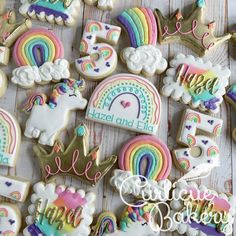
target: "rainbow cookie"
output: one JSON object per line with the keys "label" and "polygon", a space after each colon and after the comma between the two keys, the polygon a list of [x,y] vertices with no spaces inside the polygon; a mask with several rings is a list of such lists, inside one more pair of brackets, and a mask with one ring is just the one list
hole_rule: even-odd
{"label": "rainbow cookie", "polygon": [[75,61],[76,69],[84,78],[92,80],[100,80],[110,75],[116,68],[118,59],[117,58],[117,53],[111,45],[117,45],[121,32],[121,28],[116,26],[107,24],[92,20],[88,20],[85,27],[82,39],[80,45],[80,52],[83,57],[80,58]]}
{"label": "rainbow cookie", "polygon": [[7,75],[6,77],[5,71],[4,73],[1,69],[0,71],[0,97],[1,97],[5,94],[8,84]]}
{"label": "rainbow cookie", "polygon": [[29,17],[33,19],[37,19],[41,21],[46,21],[53,24],[72,26],[76,23],[76,20],[79,14],[80,2],[80,0],[21,0],[21,7],[19,8],[19,12],[23,15],[27,17]]}
{"label": "rainbow cookie", "polygon": [[157,74],[161,74],[166,70],[167,66],[167,61],[163,58],[160,50],[156,47],[157,39],[157,27],[155,17],[152,10],[148,8],[141,7],[138,7],[126,10],[122,14],[118,16],[118,20],[122,25],[125,29],[128,34],[130,41],[131,47],[126,48],[122,50],[121,55],[122,61],[126,64],[128,69],[131,73],[138,74],[142,73],[146,76],[152,76],[157,73]]}
{"label": "rainbow cookie", "polygon": [[23,232],[24,236],[46,235],[49,236],[63,236],[67,235],[74,236],[88,236],[90,233],[90,225],[93,220],[93,216],[95,209],[95,202],[96,196],[93,192],[86,193],[83,189],[78,190],[73,187],[67,187],[63,185],[56,185],[55,183],[45,184],[42,181],[34,185],[34,192],[31,198],[31,204],[28,209],[30,215],[26,217],[27,226]]}
{"label": "rainbow cookie", "polygon": [[156,9],[155,14],[157,19],[159,42],[162,43],[180,42],[191,48],[192,50],[200,56],[204,56],[208,52],[219,45],[231,38],[231,34],[229,33],[223,36],[219,37],[214,36],[216,23],[212,22],[207,25],[204,24],[203,17],[204,9],[206,4],[204,0],[197,0],[193,5],[193,9],[185,19],[179,9],[174,12],[170,18],[164,17],[159,9]]}
{"label": "rainbow cookie", "polygon": [[112,10],[113,8],[113,1],[115,0],[84,0],[85,3],[89,5],[97,5],[98,8],[102,10]]}
{"label": "rainbow cookie", "polygon": [[87,119],[135,131],[139,132],[139,133],[156,134],[160,119],[161,111],[161,100],[158,92],[152,83],[141,77],[129,74],[119,74],[108,78],[99,84],[94,91],[90,99],[86,114]]}
{"label": "rainbow cookie", "polygon": [[[153,200],[165,200],[169,195],[169,191],[171,187],[171,182],[166,178],[169,176],[172,164],[172,161],[169,149],[162,141],[154,136],[145,135],[141,135],[134,138],[127,142],[123,147],[119,155],[119,164],[120,170],[115,170],[114,175],[111,179],[110,184],[123,194],[131,194],[137,197],[151,195]],[[145,180],[140,177],[145,176]]]}
{"label": "rainbow cookie", "polygon": [[4,176],[0,175],[0,195],[16,201],[23,202],[25,201],[27,196],[29,192],[30,184],[30,182],[24,179],[23,179],[16,177]]}
{"label": "rainbow cookie", "polygon": [[108,235],[119,236],[131,235],[140,236],[155,236],[159,235],[159,232],[154,232],[149,224],[152,209],[155,205],[150,203],[143,206],[143,202],[140,201],[134,204],[134,206],[126,206],[121,217],[119,225],[121,227],[118,229],[116,216],[110,212],[104,212],[99,215],[96,225],[92,227],[93,233],[92,231],[92,236],[110,236]]}
{"label": "rainbow cookie", "polygon": [[11,81],[16,84],[24,88],[30,88],[37,83],[43,85],[49,83],[50,81],[54,82],[58,82],[62,79],[66,79],[70,77],[69,67],[69,63],[67,60],[63,59],[64,55],[64,48],[62,43],[58,37],[52,32],[48,30],[41,28],[37,28],[29,31],[22,35],[17,41],[14,47],[13,54],[14,59],[16,63],[19,67],[13,70],[12,75]]}
{"label": "rainbow cookie", "polygon": [[176,184],[176,186],[173,190],[172,195],[174,200],[170,202],[172,223],[170,226],[170,231],[178,231],[178,233],[182,235],[195,236],[206,236],[210,235],[219,236],[228,236],[232,235],[233,231],[233,224],[236,211],[236,198],[230,195],[222,193],[218,194],[216,191],[208,189],[205,185],[198,186],[195,182],[187,182],[183,181]]}
{"label": "rainbow cookie", "polygon": [[188,148],[183,148],[174,150],[173,154],[175,158],[175,162],[177,166],[182,172],[187,173],[186,175],[181,178],[186,179],[194,179],[200,177],[207,177],[212,169],[216,167],[220,166],[220,154],[218,145],[210,137],[203,135],[195,135],[199,130],[204,132],[212,136],[216,137],[220,135],[223,123],[224,122],[220,119],[188,109],[184,112],[177,137],[177,142]]}
{"label": "rainbow cookie", "polygon": [[228,68],[223,68],[219,65],[214,65],[209,61],[204,61],[200,58],[197,58],[191,55],[186,56],[182,54],[177,54],[174,59],[170,61],[171,68],[166,71],[167,75],[164,79],[164,85],[161,91],[164,96],[169,97],[176,101],[180,101],[185,104],[189,104],[193,108],[198,108],[203,111],[208,111],[213,113],[217,113],[220,109],[220,105],[223,100],[223,96],[225,93],[225,88],[228,84],[228,79],[231,73]]}
{"label": "rainbow cookie", "polygon": [[26,125],[24,135],[29,138],[39,138],[38,142],[43,145],[53,146],[55,141],[61,130],[65,128],[68,122],[68,118],[70,111],[75,110],[84,110],[87,104],[87,100],[82,97],[81,92],[84,87],[84,81],[82,80],[67,79],[55,85],[51,96],[47,104],[47,97],[45,94],[37,93],[31,95],[28,99],[24,106],[24,110],[28,113],[31,112],[30,116],[26,122]]}
{"label": "rainbow cookie", "polygon": [[7,203],[0,203],[0,229],[1,235],[6,236],[18,236],[19,230],[20,232],[21,222],[21,213],[17,207],[15,205]]}
{"label": "rainbow cookie", "polygon": [[20,127],[16,119],[10,114],[6,111],[0,108],[0,165],[11,167],[14,167],[16,163],[16,158],[17,160],[21,139],[21,132]]}

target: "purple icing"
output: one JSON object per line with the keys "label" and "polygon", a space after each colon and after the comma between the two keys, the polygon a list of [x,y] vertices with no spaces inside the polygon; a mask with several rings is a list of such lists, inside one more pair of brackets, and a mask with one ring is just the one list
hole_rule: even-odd
{"label": "purple icing", "polygon": [[57,18],[57,17],[61,17],[65,22],[69,17],[67,14],[54,10],[49,8],[45,8],[45,7],[32,4],[29,9],[30,13],[31,12],[35,11],[36,14],[40,14],[42,12],[46,12],[44,13],[48,16],[52,15]]}
{"label": "purple icing", "polygon": [[206,101],[205,100],[204,105],[207,109],[213,110],[217,109],[216,103],[220,101],[221,100],[217,98],[213,98],[213,99],[208,100],[210,101]]}
{"label": "purple icing", "polygon": [[[147,161],[147,167],[144,175],[147,179],[148,177],[148,176],[151,170],[153,164],[152,157],[150,154],[145,154],[145,155],[141,157],[140,162],[141,164],[143,160],[146,159]],[[142,175],[142,165],[139,165],[139,175]]]}
{"label": "purple icing", "polygon": [[32,236],[38,236],[40,234],[46,236],[46,235],[42,233],[40,229],[34,224],[33,224],[28,227],[28,231],[31,235]]}
{"label": "purple icing", "polygon": [[43,65],[45,60],[44,57],[44,47],[41,45],[35,45],[33,48],[33,55],[37,66],[39,67]]}
{"label": "purple icing", "polygon": [[235,102],[236,102],[236,93],[235,93],[232,91],[228,91],[227,94],[228,97]]}

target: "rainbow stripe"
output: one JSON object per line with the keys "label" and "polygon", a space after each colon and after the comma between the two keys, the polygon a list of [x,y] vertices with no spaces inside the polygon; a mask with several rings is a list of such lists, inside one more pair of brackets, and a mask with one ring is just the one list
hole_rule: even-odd
{"label": "rainbow stripe", "polygon": [[199,114],[195,113],[191,113],[187,114],[185,119],[191,121],[192,121],[199,124],[201,123],[201,118]]}
{"label": "rainbow stripe", "polygon": [[179,164],[182,169],[186,170],[186,171],[190,169],[190,161],[188,159],[184,158],[179,158],[178,161]]}
{"label": "rainbow stripe", "polygon": [[[171,156],[168,147],[160,140],[153,136],[142,135],[130,140],[122,149],[119,156],[119,165],[121,170],[130,171],[134,175],[140,175],[144,176],[148,179],[159,180],[167,178],[170,172],[172,164]],[[144,165],[146,165],[145,172],[144,169]]]}
{"label": "rainbow stripe", "polygon": [[118,20],[124,27],[128,33],[130,41],[131,46],[135,48],[145,45],[150,45],[150,44],[155,46],[157,41],[157,26],[155,17],[151,9],[147,8],[140,7],[136,7],[131,9],[125,10],[122,14],[118,16]]}
{"label": "rainbow stripe", "polygon": [[211,146],[213,147],[208,148],[207,153],[208,156],[215,156],[219,154],[219,149],[215,146]]}
{"label": "rainbow stripe", "polygon": [[8,217],[8,210],[5,208],[0,208],[0,217]]}
{"label": "rainbow stripe", "polygon": [[91,33],[93,32],[102,30],[103,27],[102,26],[99,22],[94,21],[90,21],[90,22],[86,24],[85,31],[85,32],[89,32]]}
{"label": "rainbow stripe", "polygon": [[86,60],[82,62],[81,67],[83,72],[86,71],[93,70],[96,66],[95,62],[91,60]]}
{"label": "rainbow stripe", "polygon": [[41,28],[33,29],[28,31],[21,36],[17,41],[14,47],[13,56],[15,61],[18,66],[25,66],[27,65],[40,67],[42,65],[46,62],[52,62],[59,58],[63,58],[64,54],[64,48],[62,43],[56,35],[51,31]]}

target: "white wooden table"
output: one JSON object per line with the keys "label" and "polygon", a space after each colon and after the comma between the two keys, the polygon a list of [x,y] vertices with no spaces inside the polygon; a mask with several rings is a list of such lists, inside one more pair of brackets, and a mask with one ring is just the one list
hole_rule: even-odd
{"label": "white wooden table", "polygon": [[[161,9],[165,15],[171,14],[175,9],[179,8],[183,10],[183,13],[188,13],[188,6],[192,4],[194,0],[114,0],[115,4],[114,8],[112,12],[104,12],[92,7],[82,4],[79,14],[78,25],[73,28],[66,28],[36,21],[33,22],[34,27],[38,26],[47,28],[54,31],[61,39],[64,44],[65,50],[65,58],[71,61],[72,69],[72,74],[76,79],[78,76],[73,67],[73,62],[79,55],[79,44],[85,21],[90,18],[104,22],[116,24],[115,19],[124,9],[136,6],[142,6]],[[236,193],[236,145],[231,138],[231,132],[236,123],[235,111],[229,105],[224,102],[218,115],[224,122],[223,132],[221,137],[217,141],[220,147],[221,155],[221,167],[213,170],[211,176],[201,181],[209,187],[219,191]],[[62,133],[61,137],[67,146],[73,135],[74,127],[84,121],[90,130],[90,147],[97,145],[101,145],[101,157],[104,158],[109,155],[118,153],[124,142],[130,138],[136,135],[136,133],[88,121],[84,119],[85,112],[78,112],[71,115],[69,124],[66,130]],[[182,112],[185,106],[172,100],[161,97],[163,109],[161,119],[161,124],[157,136],[167,143],[171,150],[176,145],[176,135],[179,125]],[[39,181],[41,177],[39,166],[32,150],[33,142],[23,136],[22,140],[20,153],[16,168],[6,168],[0,167],[1,174],[23,177],[31,180],[33,184]],[[217,22],[216,29],[216,34],[222,34],[231,29],[236,22],[236,0],[207,0],[206,17],[207,22],[214,20]],[[23,132],[27,115],[21,111],[22,104],[31,92],[36,91],[42,91],[50,94],[50,86],[39,87],[29,90],[25,90],[17,87],[10,82],[5,96],[0,99],[0,106],[16,116],[21,126]],[[98,214],[103,210],[110,210],[114,212],[119,216],[123,205],[119,197],[119,194],[113,191],[109,184],[110,172],[96,187],[92,189],[97,195],[96,209]],[[229,66],[232,72],[230,80],[231,84],[236,83],[236,61],[232,58],[236,58],[236,46],[231,42],[223,44],[204,58],[210,59],[213,63],[219,63],[224,66]],[[159,46],[164,56],[169,59],[173,57],[177,52],[181,52],[185,54],[194,54],[190,49],[178,44],[170,44],[163,46]],[[58,179],[58,183],[64,183],[86,189],[91,189],[91,188],[77,180],[67,177]],[[88,82],[84,95],[88,99],[98,83]],[[118,52],[129,44],[124,31],[117,47]],[[7,8],[18,10],[20,4],[18,0],[7,0]],[[162,81],[163,75],[152,78],[152,81],[159,89],[162,85]],[[181,173],[173,166],[170,177],[173,180],[180,177]],[[27,207],[29,203],[30,196],[27,202],[19,205],[22,207],[23,222],[27,213]],[[2,69],[10,76],[12,69],[16,67],[12,61],[7,67]],[[127,72],[125,66],[120,62],[115,73]],[[166,234],[162,235],[175,235],[170,233]]]}

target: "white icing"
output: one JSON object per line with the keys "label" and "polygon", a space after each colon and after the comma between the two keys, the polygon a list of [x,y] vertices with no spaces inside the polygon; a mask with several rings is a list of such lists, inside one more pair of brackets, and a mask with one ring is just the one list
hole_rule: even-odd
{"label": "white icing", "polygon": [[[177,101],[181,100],[182,103],[186,104],[190,104],[190,106],[194,108],[198,108],[204,111],[210,111],[214,113],[219,112],[219,107],[223,100],[222,96],[225,94],[225,88],[228,84],[228,79],[231,73],[228,68],[223,68],[219,65],[214,65],[209,61],[204,61],[200,58],[197,58],[191,55],[186,56],[182,54],[177,54],[174,59],[170,61],[171,68],[166,71],[167,77],[164,78],[164,85],[162,89],[162,94],[167,97],[171,97],[173,99]],[[215,103],[216,109],[211,109],[207,108],[203,101],[200,99],[195,101],[189,91],[184,88],[181,81],[177,80],[177,70],[182,63],[191,66],[189,67],[194,67],[200,70],[210,71],[213,75],[212,74],[212,78],[219,78],[219,86],[218,90],[214,94],[215,99],[216,98],[220,100]],[[190,80],[193,81],[193,79]]]}
{"label": "white icing", "polygon": [[161,52],[156,46],[150,45],[144,45],[146,46],[141,46],[136,49],[132,47],[129,47],[123,50],[121,54],[121,57],[124,62],[127,66],[130,72],[137,74],[143,73],[149,76],[153,76],[155,73],[159,74],[163,73],[166,69],[168,65],[166,59],[162,57],[162,53]]}
{"label": "white icing", "polygon": [[1,46],[0,49],[0,65],[6,66],[8,64],[10,56],[10,49],[7,47]]}
{"label": "white icing", "polygon": [[83,98],[81,94],[78,89],[74,91],[74,88],[71,88],[71,91],[63,94],[58,97],[57,101],[57,105],[52,109],[48,104],[38,105],[34,105],[31,112],[29,119],[27,120],[24,135],[29,138],[39,138],[39,144],[53,146],[56,138],[59,132],[67,125],[68,121],[68,117],[71,110],[84,109],[87,104],[87,100]]}
{"label": "white icing", "polygon": [[85,3],[89,5],[97,5],[98,8],[104,10],[112,10],[113,8],[113,0],[84,0]]}
{"label": "white icing", "polygon": [[0,203],[0,229],[1,235],[4,235],[17,236],[19,232],[21,225],[21,216],[20,212],[16,206],[12,204],[4,203]]}
{"label": "white icing", "polygon": [[125,171],[119,169],[115,169],[113,177],[110,180],[110,184],[118,190],[122,196],[131,194],[132,195],[136,197],[143,197],[151,199],[154,201],[160,200],[165,201],[168,199],[170,190],[172,185],[170,181],[168,179],[164,180],[156,181],[147,179],[145,182],[141,180],[139,176],[133,176],[131,172]]}
{"label": "white icing", "polygon": [[29,0],[21,0],[21,4],[22,4],[19,9],[19,11],[22,15],[27,16],[28,16],[33,19],[37,19],[37,18],[41,21],[47,21],[50,23],[56,23],[60,25],[66,24],[64,25],[70,26],[74,25],[78,16],[78,14],[80,6],[80,0],[73,0],[71,4],[68,8],[66,8],[64,13],[69,17],[64,21],[61,16],[56,17],[53,15],[46,16],[45,12],[41,12],[40,14],[36,14],[35,11],[30,12],[30,8],[33,3],[34,5],[33,1],[31,4]]}
{"label": "white icing", "polygon": [[[189,165],[182,167],[182,170],[189,173],[182,177],[181,179],[191,179],[201,177],[207,177],[210,172],[212,168],[220,166],[220,159],[219,148],[217,144],[210,138],[206,136],[202,135],[196,135],[197,130],[203,131],[210,135],[219,136],[221,132],[223,121],[220,119],[194,111],[190,109],[187,109],[184,114],[182,120],[180,130],[179,130],[177,139],[179,143],[189,148],[178,149],[174,150],[174,154],[176,159],[180,166],[185,163],[189,163]],[[201,151],[199,157],[193,157],[190,150],[194,147],[199,147]],[[195,120],[192,118],[195,117]]]}
{"label": "white icing", "polygon": [[1,97],[5,94],[7,87],[8,82],[6,74],[1,69],[0,71],[0,97]]}
{"label": "white icing", "polygon": [[[99,22],[98,21],[88,20],[82,38],[81,45],[87,45],[86,48],[80,48],[80,52],[84,55],[88,55],[89,56],[82,57],[76,60],[75,63],[77,69],[80,74],[86,78],[96,80],[102,79],[111,74],[115,69],[117,65],[117,54],[113,47],[108,44],[116,45],[118,41],[120,36],[121,31],[120,27]],[[100,26],[101,29],[96,31],[90,32],[89,33],[91,24],[96,24]],[[109,32],[116,30],[115,36],[109,38]],[[99,42],[103,41],[108,43],[97,43],[99,38]],[[109,56],[105,53],[109,51]]]}
{"label": "white icing", "polygon": [[0,195],[17,201],[24,202],[28,194],[30,185],[30,182],[22,179],[6,176],[1,176],[0,174]]}
{"label": "white icing", "polygon": [[56,59],[54,63],[52,62],[48,62],[44,63],[41,67],[33,66],[24,66],[14,69],[12,73],[13,75],[11,79],[11,81],[15,84],[17,84],[25,88],[29,88],[35,85],[35,83],[42,84],[48,83],[51,81],[57,82],[61,80],[62,79],[66,79],[70,77],[69,64],[68,60],[62,59]]}
{"label": "white icing", "polygon": [[[95,211],[95,203],[96,195],[91,192],[85,193],[85,191],[80,189],[80,190],[76,189],[73,187],[67,187],[63,185],[57,185],[53,183],[46,184],[42,182],[38,182],[34,187],[34,193],[31,198],[31,204],[28,209],[30,215],[26,217],[26,222],[28,226],[23,231],[24,236],[31,236],[28,230],[31,224],[35,223],[35,216],[36,206],[37,200],[41,199],[41,204],[37,211],[41,212],[47,205],[53,204],[54,201],[58,199],[58,195],[57,190],[61,188],[61,191],[69,191],[73,194],[78,192],[80,195],[86,202],[84,205],[81,205],[82,209],[81,216],[82,220],[78,226],[74,228],[71,227],[70,236],[77,236],[79,235],[84,236],[88,236],[90,233],[90,226],[93,220],[93,215]],[[58,230],[56,232],[52,232],[52,228],[49,234],[48,231],[46,236],[54,236],[54,234],[62,236],[66,236],[69,235]],[[45,233],[46,235],[46,232],[42,232]],[[43,224],[42,227],[43,229]]]}

